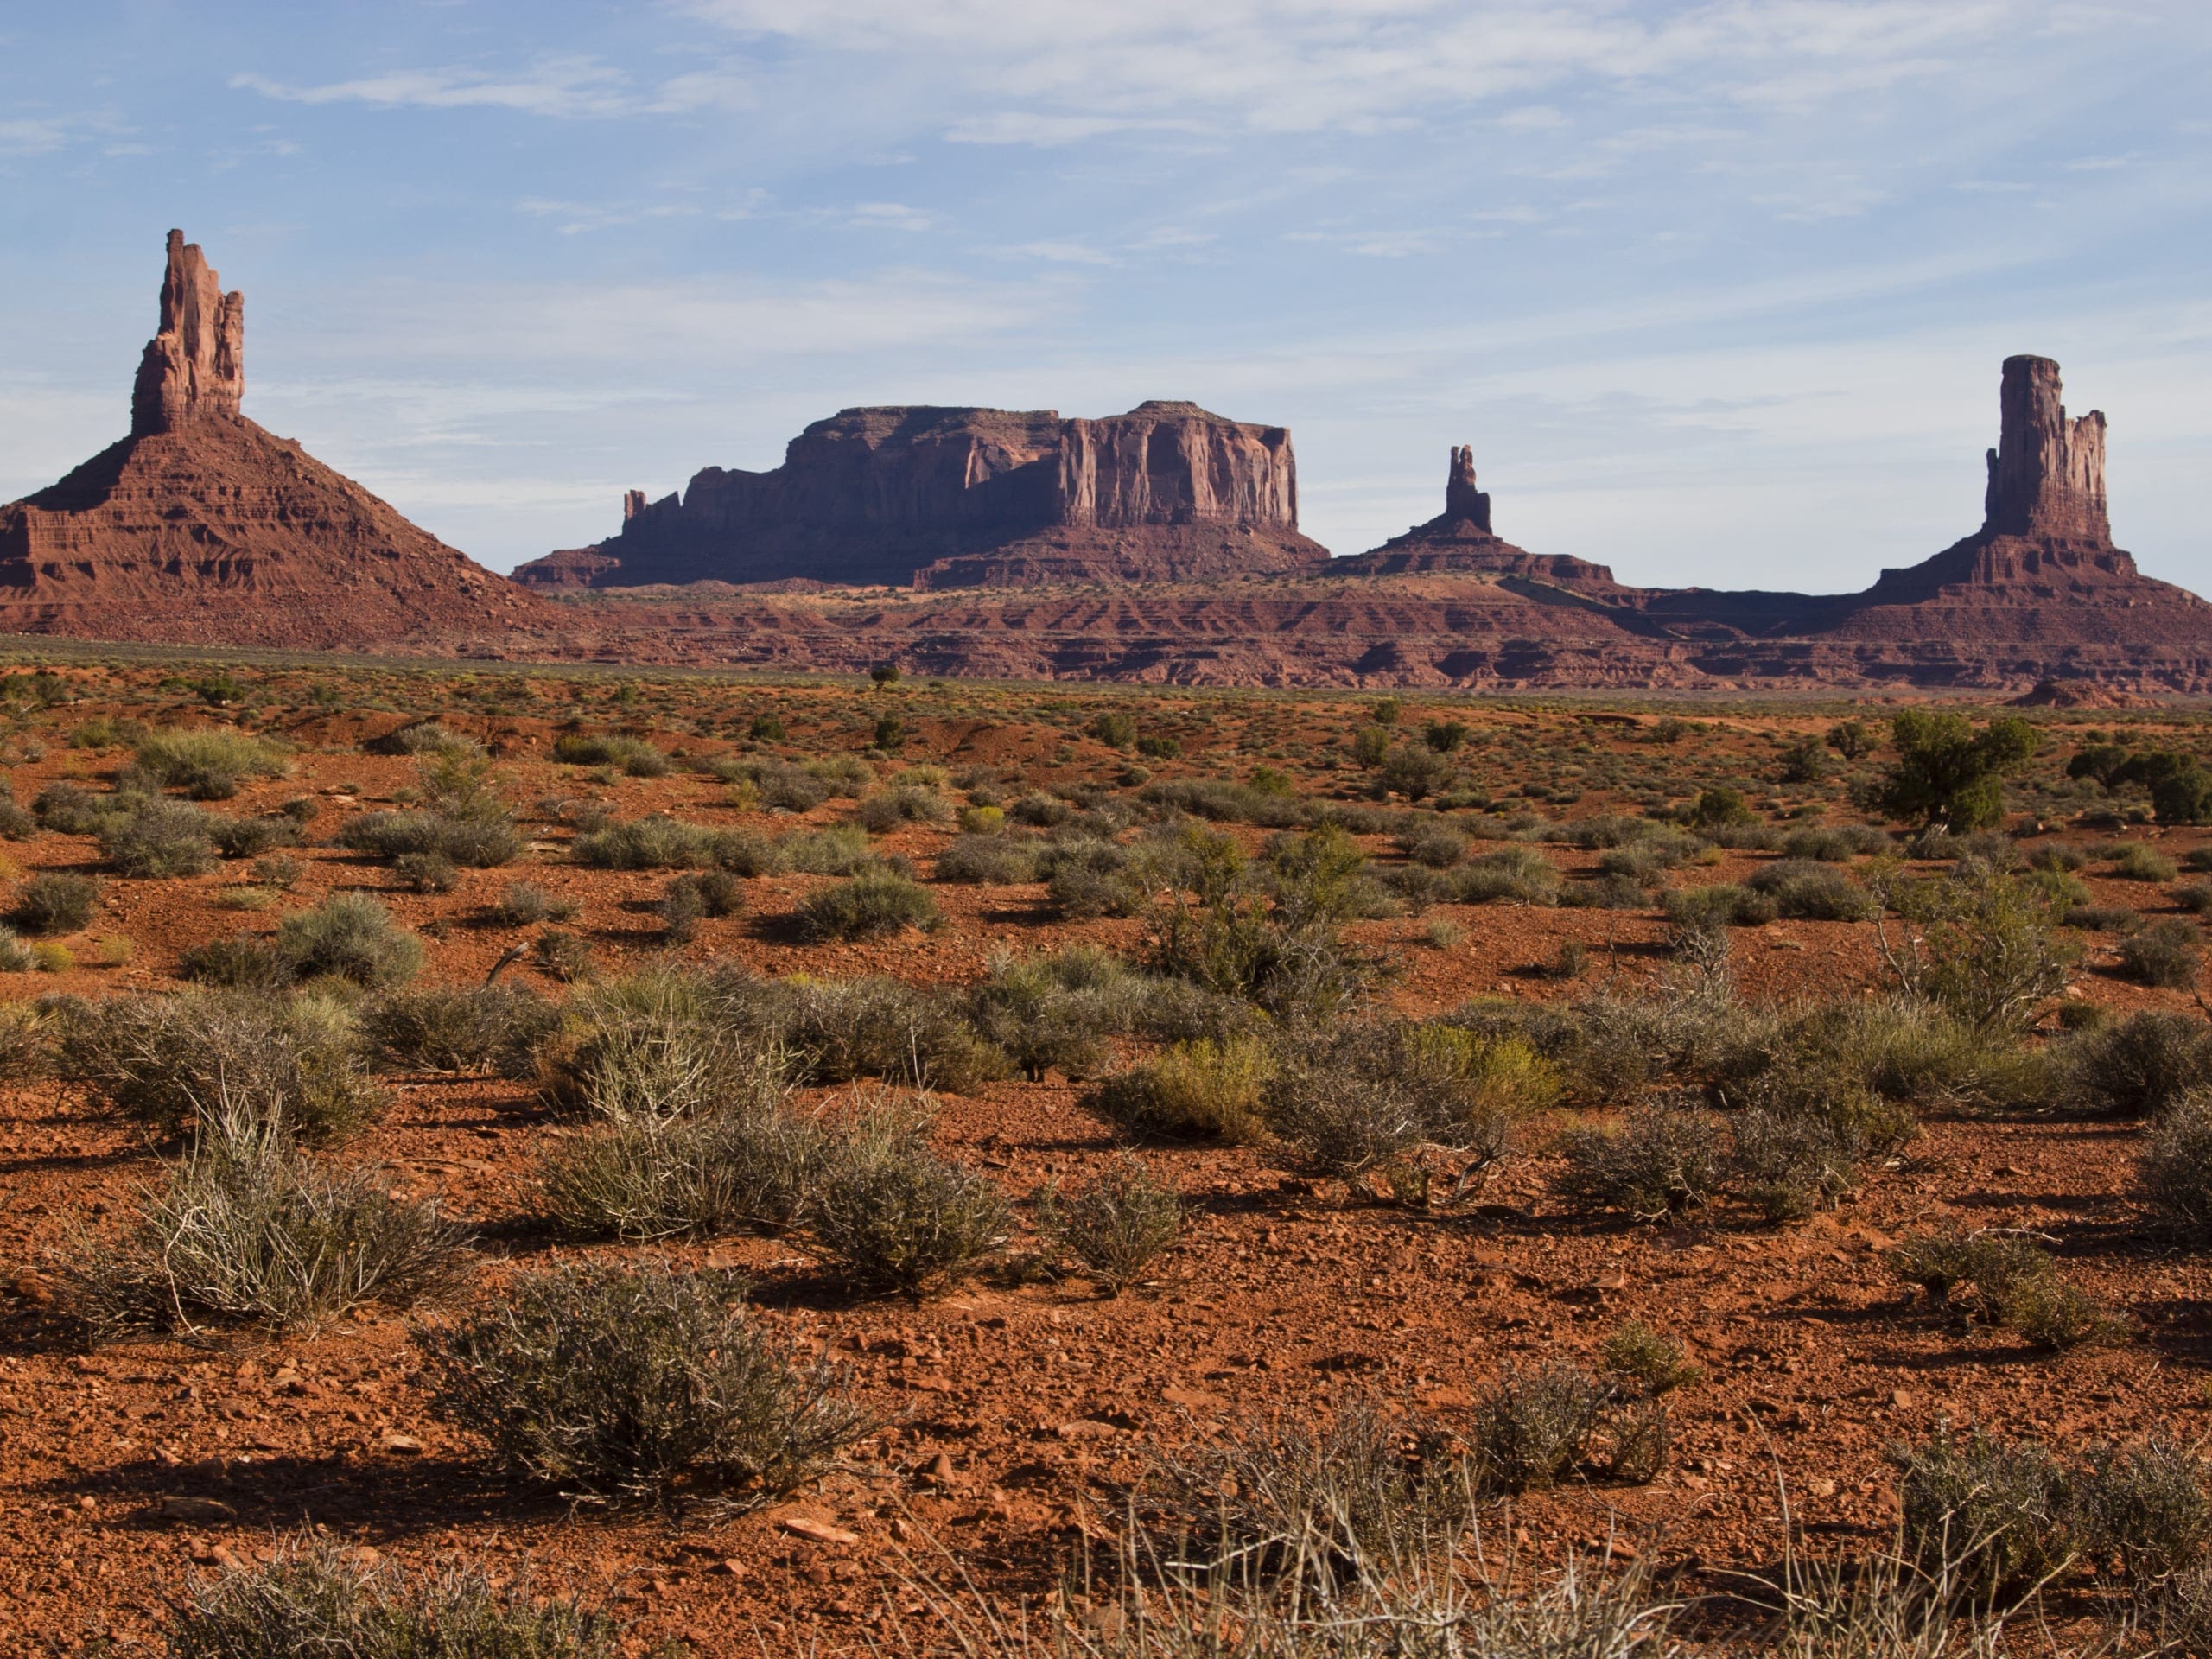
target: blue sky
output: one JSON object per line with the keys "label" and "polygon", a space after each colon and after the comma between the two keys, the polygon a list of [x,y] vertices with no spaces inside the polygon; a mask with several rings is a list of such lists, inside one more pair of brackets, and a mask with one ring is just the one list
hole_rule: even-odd
{"label": "blue sky", "polygon": [[1844,590],[1974,528],[2003,355],[2033,350],[2064,364],[2069,407],[2108,412],[2116,533],[2153,575],[2212,588],[2212,6],[2158,0],[695,0],[671,3],[410,0],[325,5],[85,1],[0,12],[0,500],[43,485],[125,429],[130,375],[152,321],[162,235],[181,225],[246,298],[247,410],[495,568],[612,531],[624,487],[666,493],[704,464],[768,467],[805,422],[855,403],[971,403],[1097,415],[1169,397],[1294,430],[1306,528],[1339,552],[1357,551],[1440,510],[1447,446],[1471,442],[1502,533],[1533,550],[1605,560],[1626,581]]}

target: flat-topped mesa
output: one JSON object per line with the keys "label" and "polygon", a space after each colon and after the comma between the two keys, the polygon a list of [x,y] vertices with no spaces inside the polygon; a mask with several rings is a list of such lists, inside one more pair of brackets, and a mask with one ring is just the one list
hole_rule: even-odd
{"label": "flat-topped mesa", "polygon": [[1492,530],[1490,496],[1478,488],[1471,445],[1456,445],[1452,448],[1446,488],[1446,518],[1469,522],[1485,532]]}
{"label": "flat-topped mesa", "polygon": [[206,418],[238,419],[243,394],[243,294],[222,292],[218,273],[208,265],[198,244],[187,244],[180,229],[169,231],[157,331],[144,348],[132,394],[132,436],[143,437],[172,431],[188,422]]}
{"label": "flat-topped mesa", "polygon": [[1987,455],[1988,474],[1984,534],[2111,543],[2105,475],[2106,418],[2099,410],[2069,421],[2063,406],[2059,364],[2046,358],[2019,354],[2005,359],[2002,371],[2000,444]]}
{"label": "flat-topped mesa", "polygon": [[683,492],[649,502],[639,491],[625,494],[621,531],[601,543],[535,560],[515,573],[526,584],[557,588],[808,582],[937,588],[1077,582],[1179,581],[1284,574],[1318,567],[1327,552],[1298,533],[1295,464],[1287,429],[1230,421],[1188,402],[1151,401],[1118,416],[1066,420],[1056,411],[922,406],[853,408],[809,426],[787,445],[783,465],[763,473],[709,467],[694,474]]}

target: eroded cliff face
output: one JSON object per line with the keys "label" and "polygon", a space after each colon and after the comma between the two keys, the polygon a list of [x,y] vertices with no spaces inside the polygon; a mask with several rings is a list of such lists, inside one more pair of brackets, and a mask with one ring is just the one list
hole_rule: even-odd
{"label": "eroded cliff face", "polygon": [[1187,403],[1148,403],[1121,416],[1065,421],[1057,412],[929,407],[855,408],[810,426],[788,445],[784,465],[766,472],[704,468],[681,493],[646,505],[632,491],[620,533],[591,549],[569,550],[522,567],[517,579],[543,588],[808,581],[864,585],[969,586],[1068,580],[1138,581],[1281,572],[1314,566],[1326,552],[1298,533],[1295,463],[1287,429],[1230,422]]}

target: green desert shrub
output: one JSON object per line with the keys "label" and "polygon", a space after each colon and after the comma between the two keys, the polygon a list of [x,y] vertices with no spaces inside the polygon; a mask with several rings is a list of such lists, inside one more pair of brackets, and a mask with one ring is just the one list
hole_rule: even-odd
{"label": "green desert shrub", "polygon": [[296,982],[330,975],[374,989],[405,982],[419,970],[424,958],[421,940],[397,924],[380,900],[362,893],[337,893],[313,910],[291,913],[280,921],[272,947],[287,976]]}
{"label": "green desert shrub", "polygon": [[560,1027],[561,1013],[544,999],[525,989],[495,982],[472,986],[442,986],[390,990],[368,1001],[360,1016],[361,1036],[384,1064],[397,1068],[454,1072],[487,1072],[513,1079],[531,1076],[537,1046]]}
{"label": "green desert shrub", "polygon": [[741,880],[723,870],[711,870],[675,877],[664,891],[658,906],[672,943],[687,943],[696,933],[698,921],[709,918],[721,918],[741,912],[746,899]]}
{"label": "green desert shrub", "polygon": [[1452,871],[1453,901],[1466,904],[1508,902],[1540,906],[1555,903],[1562,883],[1557,868],[1541,854],[1526,847],[1508,847],[1470,860]]}
{"label": "green desert shrub", "polygon": [[[853,825],[838,825],[816,830],[798,830],[778,839],[772,845],[772,869],[804,874],[843,876],[881,865],[863,831]],[[749,873],[733,862],[727,846],[719,854],[717,861],[742,874]]]}
{"label": "green desert shrub", "polygon": [[221,993],[192,992],[172,997],[127,997],[70,1005],[54,1019],[57,1065],[64,1074],[88,1084],[110,1103],[163,1136],[175,1135],[230,1107],[280,1124],[300,1139],[327,1139],[356,1127],[380,1111],[385,1096],[363,1069],[363,1049],[349,1009],[325,997],[308,994],[285,999]]}
{"label": "green desert shrub", "polygon": [[2054,1064],[2072,1101],[2088,1111],[2115,1116],[2155,1116],[2190,1092],[2212,1085],[2212,1028],[2202,1017],[2166,1012],[2144,1012],[2117,1023],[2103,1025],[2070,1035],[2057,1048]]}
{"label": "green desert shrub", "polygon": [[1786,857],[1760,868],[1745,885],[1771,898],[1780,916],[1791,918],[1835,921],[1861,921],[1871,918],[1876,906],[1872,894],[1832,865]]}
{"label": "green desert shrub", "polygon": [[157,788],[181,787],[195,799],[226,799],[236,794],[243,780],[283,776],[291,767],[283,747],[270,740],[226,729],[167,730],[150,733],[135,747],[134,770]]}
{"label": "green desert shrub", "polygon": [[1695,1383],[1702,1378],[1702,1369],[1688,1359],[1683,1346],[1643,1321],[1630,1319],[1609,1335],[1599,1350],[1606,1369],[1635,1393],[1654,1398]]}
{"label": "green desert shrub", "polygon": [[101,884],[94,878],[57,872],[43,872],[28,878],[18,890],[15,904],[6,920],[18,931],[36,935],[70,933],[80,931],[92,921],[101,895]]}
{"label": "green desert shrub", "polygon": [[558,922],[572,919],[580,908],[575,900],[547,893],[544,889],[529,882],[517,881],[510,884],[489,909],[493,920],[507,926],[526,926],[550,921]]}
{"label": "green desert shrub", "polygon": [[1818,824],[1791,830],[1783,836],[1780,849],[1785,858],[1842,864],[1855,857],[1885,855],[1891,850],[1891,838],[1880,830],[1864,824]]}
{"label": "green desert shrub", "polygon": [[2202,930],[2193,921],[2170,917],[2147,925],[2123,937],[2116,950],[2122,970],[2138,982],[2155,988],[2185,989],[2194,987],[2202,969]]}
{"label": "green desert shrub", "polygon": [[141,879],[164,879],[200,874],[214,868],[220,859],[213,833],[212,815],[188,804],[158,796],[137,795],[124,798],[118,810],[100,816],[94,830],[105,858],[121,874]]}
{"label": "green desert shrub", "polygon": [[2212,1500],[2201,1454],[2194,1448],[2155,1434],[2133,1446],[2096,1445],[2089,1448],[2087,1468],[2075,1475],[2069,1521],[2083,1555],[2100,1567],[2115,1563],[2141,1593],[2163,1584],[2196,1564],[2212,1544]]}
{"label": "green desert shrub", "polygon": [[1663,910],[1669,922],[1681,932],[1706,935],[1717,934],[1730,927],[1760,926],[1777,918],[1780,909],[1773,896],[1741,884],[1726,883],[1670,890],[1664,895]]}
{"label": "green desert shrub", "polygon": [[524,849],[521,832],[502,810],[497,817],[458,817],[431,810],[376,811],[358,815],[346,822],[336,837],[340,846],[381,858],[437,856],[465,868],[492,868],[512,862]]}
{"label": "green desert shrub", "polygon": [[843,881],[810,894],[797,909],[795,924],[802,938],[816,942],[865,940],[898,933],[909,928],[933,927],[939,918],[936,902],[925,887],[891,869],[863,870]]}
{"label": "green desert shrub", "polygon": [[1136,1067],[1105,1079],[1084,1096],[1085,1108],[1122,1133],[1222,1141],[1233,1144],[1255,1144],[1267,1138],[1263,1092],[1274,1071],[1274,1058],[1266,1045],[1252,1036],[1233,1035],[1218,1039],[1201,1038],[1174,1043]]}
{"label": "green desert shrub", "polygon": [[862,798],[855,812],[855,822],[868,833],[880,835],[915,823],[935,825],[950,821],[951,810],[935,790],[902,785]]}
{"label": "green desert shrub", "polygon": [[203,824],[220,855],[226,859],[256,858],[278,849],[300,845],[303,836],[298,821],[280,813],[245,818],[209,812]]}
{"label": "green desert shrub", "polygon": [[2111,860],[2112,874],[2121,879],[2152,883],[2162,883],[2172,881],[2179,872],[2175,861],[2158,849],[2142,842],[2126,842],[2118,846]]}
{"label": "green desert shrub", "polygon": [[1053,1186],[1044,1189],[1036,1198],[1039,1229],[1057,1251],[1077,1261],[1085,1273],[1111,1296],[1137,1281],[1147,1268],[1176,1242],[1182,1223],[1182,1202],[1175,1188],[1155,1179],[1139,1160],[1126,1154],[1090,1182],[1064,1197]]}
{"label": "green desert shrub", "polygon": [[1561,1092],[1554,1067],[1518,1036],[1483,1034],[1441,1023],[1425,1026],[1372,1025],[1286,1049],[1262,1093],[1267,1126],[1300,1163],[1320,1173],[1361,1182],[1379,1173],[1396,1186],[1416,1176],[1402,1162],[1415,1152],[1434,1147],[1462,1164],[1461,1183],[1503,1158],[1516,1128],[1528,1116],[1553,1103]]}
{"label": "green desert shrub", "polygon": [[988,885],[1021,885],[1039,880],[1042,865],[1037,844],[997,834],[963,834],[938,855],[933,871],[936,880],[955,883]]}
{"label": "green desert shrub", "polygon": [[1478,1491],[1469,1457],[1446,1424],[1424,1417],[1387,1413],[1370,1401],[1355,1399],[1325,1419],[1299,1416],[1195,1441],[1157,1454],[1140,1491],[1166,1514],[1182,1561],[1217,1582],[1225,1571],[1246,1583],[1292,1575],[1317,1577],[1324,1586],[1371,1573],[1400,1572],[1455,1548],[1474,1515]]}
{"label": "green desert shrub", "polygon": [[127,804],[123,797],[95,794],[73,783],[60,779],[44,787],[34,802],[33,811],[42,829],[60,835],[99,835],[107,818],[121,810]]}
{"label": "green desert shrub", "polygon": [[486,1443],[497,1464],[532,1483],[606,1503],[646,1499],[673,1506],[696,1502],[743,1510],[778,1499],[828,1471],[842,1447],[873,1426],[849,1398],[842,1376],[821,1361],[809,1361],[743,1309],[744,1280],[725,1274],[580,1265],[518,1275],[466,1319],[418,1326],[416,1336],[432,1377],[434,1410]]}
{"label": "green desert shrub", "polygon": [[2057,936],[2058,906],[2034,877],[2011,875],[1975,861],[1943,878],[1880,879],[1874,883],[1876,899],[1896,912],[1905,925],[1895,938],[1884,927],[1878,942],[1891,975],[1907,995],[1936,1003],[1965,1023],[1985,1028],[2016,1028],[2027,1023],[2050,998],[2064,988],[2077,949]]}
{"label": "green desert shrub", "polygon": [[669,757],[645,740],[624,735],[568,734],[556,740],[553,752],[555,760],[570,765],[617,766],[632,777],[652,778],[665,775],[670,769]]}
{"label": "green desert shrub", "polygon": [[855,1118],[836,1128],[804,1204],[801,1223],[805,1245],[859,1285],[918,1297],[926,1290],[968,1277],[1005,1246],[1012,1224],[1008,1205],[988,1178],[937,1155],[928,1145],[926,1106],[910,1109],[880,1102],[864,1105]]}
{"label": "green desert shrub", "polygon": [[804,1080],[823,1084],[879,1078],[924,1090],[963,1094],[1006,1074],[1006,1056],[970,1025],[961,994],[944,988],[915,988],[885,977],[868,976],[841,980],[791,979],[753,989],[748,997],[748,1029],[788,1052]]}
{"label": "green desert shrub", "polygon": [[714,830],[658,813],[578,836],[571,844],[570,855],[578,863],[613,869],[697,868],[715,862],[720,837]]}
{"label": "green desert shrub", "polygon": [[2038,1346],[2061,1350],[2118,1337],[2124,1328],[2105,1314],[2088,1294],[2063,1279],[2049,1254],[2026,1236],[1990,1232],[1964,1233],[1953,1230],[1910,1236],[1891,1252],[1891,1262],[1900,1276],[1921,1286],[1937,1304],[1957,1308],[1989,1325],[2011,1328]]}
{"label": "green desert shrub", "polygon": [[192,1580],[177,1605],[166,1637],[171,1659],[293,1659],[304,1654],[344,1656],[346,1659],[618,1659],[626,1651],[620,1628],[613,1620],[573,1601],[533,1595],[527,1583],[497,1583],[480,1573],[452,1568],[412,1580],[359,1551],[341,1551],[332,1542],[281,1543],[270,1560],[233,1560],[215,1574]]}
{"label": "green desert shrub", "polygon": [[248,1323],[281,1329],[312,1325],[372,1302],[399,1307],[451,1280],[464,1253],[460,1234],[439,1215],[435,1202],[409,1203],[389,1197],[391,1178],[378,1170],[328,1166],[302,1156],[281,1122],[248,1112],[221,1112],[203,1121],[201,1131],[161,1187],[147,1194],[137,1219],[116,1234],[79,1243],[66,1271],[66,1298],[91,1330],[104,1336],[199,1332],[207,1327]]}

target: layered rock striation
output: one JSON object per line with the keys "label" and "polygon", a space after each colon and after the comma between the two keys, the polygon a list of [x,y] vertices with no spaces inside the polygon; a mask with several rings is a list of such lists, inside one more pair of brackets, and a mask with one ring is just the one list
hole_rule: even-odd
{"label": "layered rock striation", "polygon": [[540,588],[620,588],[715,582],[739,585],[795,582],[938,588],[1066,582],[1187,581],[1317,569],[1326,551],[1298,532],[1295,461],[1287,429],[1229,421],[1188,403],[1147,402],[1122,416],[1065,420],[1056,412],[930,407],[854,408],[810,426],[787,446],[784,464],[766,473],[706,467],[682,492],[650,503],[630,491],[619,534],[590,548],[564,550],[519,568],[516,579]]}
{"label": "layered rock striation", "polygon": [[555,620],[548,607],[411,524],[385,502],[243,416],[243,296],[225,292],[199,247],[170,232],[156,333],[145,347],[131,392],[131,434],[45,490],[0,508],[0,629],[185,643],[245,644],[315,648],[381,647],[406,643],[472,646]]}

